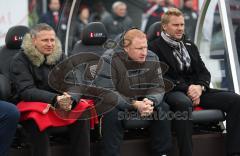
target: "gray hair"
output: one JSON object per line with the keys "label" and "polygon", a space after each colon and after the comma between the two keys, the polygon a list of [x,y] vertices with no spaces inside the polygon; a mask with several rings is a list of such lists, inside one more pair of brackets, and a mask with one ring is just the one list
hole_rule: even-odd
{"label": "gray hair", "polygon": [[114,2],[112,6],[112,10],[115,10],[118,6],[123,5],[127,6],[126,3],[125,3],[121,1],[117,1],[115,2]]}
{"label": "gray hair", "polygon": [[31,38],[32,37],[36,37],[37,34],[41,31],[45,30],[50,31],[54,31],[54,29],[49,25],[45,23],[38,23],[40,24],[36,24],[30,31]]}

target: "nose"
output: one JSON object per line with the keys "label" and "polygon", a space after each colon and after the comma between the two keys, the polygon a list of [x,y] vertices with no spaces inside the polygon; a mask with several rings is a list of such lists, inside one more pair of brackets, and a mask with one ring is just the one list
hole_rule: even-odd
{"label": "nose", "polygon": [[141,48],[141,55],[142,55],[146,56],[147,54],[147,48],[143,48],[142,50]]}
{"label": "nose", "polygon": [[183,25],[179,25],[178,28],[178,30],[183,30],[184,28],[184,26]]}

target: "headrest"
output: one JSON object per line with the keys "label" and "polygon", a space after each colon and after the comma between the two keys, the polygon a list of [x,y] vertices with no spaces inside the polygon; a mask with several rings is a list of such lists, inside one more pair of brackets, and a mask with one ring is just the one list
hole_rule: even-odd
{"label": "headrest", "polygon": [[7,47],[7,48],[12,49],[20,49],[21,47],[22,42],[24,35],[30,31],[28,27],[27,26],[23,26],[19,25],[20,26],[14,26],[9,29],[6,35],[5,42],[5,43]]}
{"label": "headrest", "polygon": [[82,35],[82,43],[85,45],[102,45],[107,39],[107,32],[105,26],[104,27],[103,23],[99,22],[90,22],[92,23],[88,23],[83,30]]}
{"label": "headrest", "polygon": [[153,40],[161,35],[161,22],[159,21],[160,22],[156,22],[152,24],[149,28],[147,33],[147,37],[149,42]]}

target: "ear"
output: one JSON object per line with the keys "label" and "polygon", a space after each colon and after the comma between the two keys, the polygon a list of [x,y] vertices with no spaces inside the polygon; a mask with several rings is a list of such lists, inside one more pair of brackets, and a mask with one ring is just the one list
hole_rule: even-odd
{"label": "ear", "polygon": [[124,47],[124,51],[127,52],[129,51],[129,46],[125,46],[127,47]]}
{"label": "ear", "polygon": [[34,37],[30,40],[32,40],[32,43],[35,47],[36,43],[35,45],[36,41],[36,37]]}
{"label": "ear", "polygon": [[166,24],[162,25],[163,32],[164,31],[166,30]]}

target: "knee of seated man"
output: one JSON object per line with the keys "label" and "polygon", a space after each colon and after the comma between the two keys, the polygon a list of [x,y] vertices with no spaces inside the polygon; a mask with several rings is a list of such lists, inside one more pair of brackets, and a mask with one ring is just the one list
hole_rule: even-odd
{"label": "knee of seated man", "polygon": [[126,111],[119,110],[119,109],[115,107],[115,108],[112,109],[104,113],[104,118],[107,119],[105,118],[110,118],[112,120],[116,119],[117,121],[120,115],[121,117],[121,113],[124,113]]}
{"label": "knee of seated man", "polygon": [[181,92],[176,92],[171,95],[172,96],[167,97],[166,102],[170,105],[170,109],[183,111],[187,110],[192,109],[193,105],[192,107],[192,102],[190,98],[185,94]]}
{"label": "knee of seated man", "polygon": [[160,110],[166,112],[168,112],[170,109],[169,105],[164,101],[155,109]]}
{"label": "knee of seated man", "polygon": [[18,121],[20,117],[20,113],[17,108],[13,105],[9,104],[8,108],[9,106],[9,111],[7,113],[7,117],[9,121],[9,122],[13,123],[14,122],[18,122]]}

